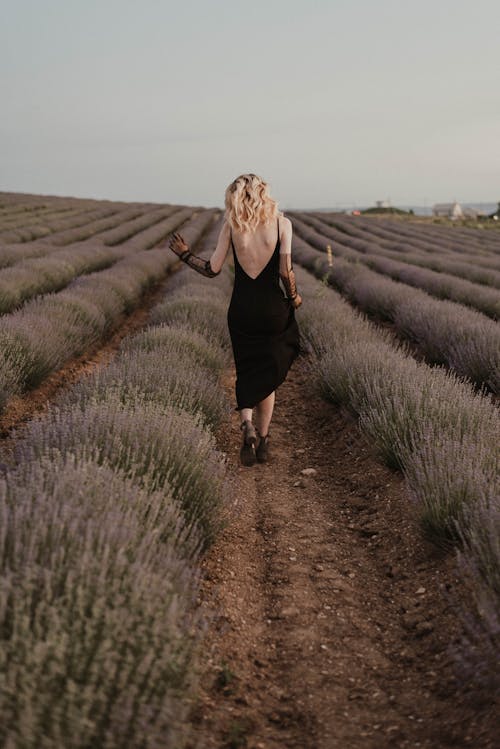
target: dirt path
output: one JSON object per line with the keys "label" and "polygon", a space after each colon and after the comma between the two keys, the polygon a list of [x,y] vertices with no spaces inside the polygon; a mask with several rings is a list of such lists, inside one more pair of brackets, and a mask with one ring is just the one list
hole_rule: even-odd
{"label": "dirt path", "polygon": [[[495,744],[494,709],[488,705],[473,707],[458,690],[446,648],[458,635],[457,620],[443,590],[459,598],[464,593],[455,575],[453,557],[444,558],[422,540],[405,494],[402,477],[379,464],[352,420],[308,390],[307,362],[299,359],[280,388],[271,433],[273,454],[270,464],[243,468],[237,460],[241,436],[236,413],[220,435],[220,446],[228,455],[239,482],[231,520],[204,560],[201,605],[213,621],[206,635],[200,697],[191,709],[197,737],[190,746],[202,749],[245,747],[259,749],[382,749],[386,747],[456,747],[493,748]],[[232,398],[233,374],[229,373],[226,384]],[[307,467],[317,471],[308,477],[300,473]]]}

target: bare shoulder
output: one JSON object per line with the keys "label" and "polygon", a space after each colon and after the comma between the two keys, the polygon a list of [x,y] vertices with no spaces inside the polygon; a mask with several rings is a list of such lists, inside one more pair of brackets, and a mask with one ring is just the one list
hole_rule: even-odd
{"label": "bare shoulder", "polygon": [[282,213],[279,216],[280,227],[284,230],[288,232],[292,232],[292,223],[290,219]]}
{"label": "bare shoulder", "polygon": [[219,231],[215,253],[222,255],[226,255],[230,245],[230,226],[226,219],[224,218],[222,225]]}
{"label": "bare shoulder", "polygon": [[222,240],[229,240],[230,232],[230,225],[227,219],[225,217],[219,232],[219,238]]}

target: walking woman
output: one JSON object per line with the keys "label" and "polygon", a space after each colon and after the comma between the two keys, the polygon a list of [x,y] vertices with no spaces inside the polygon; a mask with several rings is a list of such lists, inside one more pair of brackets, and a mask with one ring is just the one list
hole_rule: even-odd
{"label": "walking woman", "polygon": [[[292,224],[278,209],[277,203],[269,194],[268,184],[259,176],[251,173],[239,175],[227,188],[225,194],[225,216],[215,249],[210,259],[206,260],[192,254],[179,233],[173,232],[168,245],[184,262],[205,276],[214,277],[220,273],[230,246],[233,251],[235,273],[233,290],[228,310],[227,317],[236,370],[236,410],[240,412],[243,443],[240,452],[241,463],[248,466],[268,459],[269,431],[275,400],[275,390],[285,379],[290,367],[300,351],[300,333],[295,317],[295,310],[303,302],[297,291],[291,256]],[[286,298],[279,283],[281,277],[286,293]],[[253,422],[253,408],[256,412],[256,426]]]}

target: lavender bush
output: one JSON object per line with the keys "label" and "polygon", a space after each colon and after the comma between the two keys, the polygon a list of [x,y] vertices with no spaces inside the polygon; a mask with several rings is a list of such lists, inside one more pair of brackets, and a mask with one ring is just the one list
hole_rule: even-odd
{"label": "lavender bush", "polygon": [[441,368],[431,368],[412,359],[402,347],[392,347],[385,336],[325,285],[313,280],[305,271],[297,268],[298,284],[305,301],[301,316],[302,329],[310,341],[314,356],[311,365],[324,396],[347,407],[359,417],[359,426],[390,465],[403,471],[409,497],[416,505],[423,531],[430,540],[446,547],[456,543],[461,573],[470,581],[472,609],[460,611],[464,630],[462,642],[450,646],[456,659],[458,673],[469,681],[488,689],[491,695],[500,695],[499,663],[500,651],[500,419],[490,397],[475,393],[466,381]]}
{"label": "lavender bush", "polygon": [[437,225],[403,220],[385,219],[378,217],[354,217],[314,212],[315,217],[320,219],[344,232],[357,236],[359,230],[382,239],[395,241],[405,246],[416,248],[428,252],[446,252],[452,255],[473,253],[493,258],[500,248],[500,235],[496,232],[480,232],[475,229],[461,228],[456,225],[446,227]]}
{"label": "lavender bush", "polygon": [[0,672],[0,744],[15,747],[148,747],[180,746],[187,704],[181,698],[191,687],[194,639],[199,623],[193,612],[196,578],[182,553],[194,554],[194,546],[188,542],[181,512],[167,491],[147,492],[108,467],[67,454],[38,462],[31,462],[0,483],[0,512],[3,518],[0,546],[3,585],[0,606],[2,661]]}
{"label": "lavender bush", "polygon": [[66,286],[75,278],[80,275],[98,271],[110,266],[120,258],[120,253],[113,249],[94,246],[85,246],[80,249],[64,249],[41,258],[34,258],[0,271],[0,314],[11,310],[36,295],[56,291]]}
{"label": "lavender bush", "polygon": [[346,298],[375,318],[392,321],[399,333],[418,345],[429,363],[443,364],[480,386],[485,386],[496,394],[500,393],[500,332],[498,324],[476,311],[452,302],[434,299],[421,290],[412,288],[374,273],[364,266],[336,258],[331,268],[326,257],[299,238],[294,238],[294,255],[297,261],[342,292]]}
{"label": "lavender bush", "polygon": [[77,387],[72,392],[72,397],[99,402],[107,401],[111,396],[116,397],[124,404],[130,406],[135,403],[147,401],[154,402],[158,408],[174,407],[199,415],[208,426],[216,427],[229,410],[225,399],[221,398],[217,374],[205,367],[193,349],[184,351],[174,346],[170,347],[164,344],[151,351],[138,350],[119,357],[105,370],[97,370],[81,389]]}
{"label": "lavender bush", "polygon": [[182,210],[178,210],[167,218],[135,234],[120,245],[122,249],[135,252],[151,248],[164,240],[174,231],[180,229],[184,238],[190,245],[196,244],[198,240],[212,223],[218,211],[210,210],[203,210],[195,212],[189,207]]}
{"label": "lavender bush", "polygon": [[432,243],[438,248],[446,248],[452,252],[461,253],[468,253],[472,247],[475,253],[493,256],[500,251],[500,236],[497,231],[489,232],[484,232],[458,225],[444,226],[437,224],[430,225],[419,223],[419,226],[408,225],[404,222],[396,222],[382,221],[381,223],[387,231],[395,231],[399,234],[414,239],[416,233],[427,241]]}
{"label": "lavender bush", "polygon": [[[10,345],[22,350],[22,358],[16,353],[17,370],[15,379],[17,386],[10,394],[27,389],[39,383],[51,372],[73,356],[80,354],[107,334],[117,323],[122,315],[133,310],[148,287],[163,276],[176,262],[175,256],[165,248],[141,252],[117,262],[112,268],[75,279],[65,290],[29,301],[19,311],[5,315],[0,320],[0,337],[12,341]],[[5,390],[4,400],[9,397],[9,390]]]}
{"label": "lavender bush", "polygon": [[[404,471],[411,496],[418,500],[423,528],[428,535],[444,542],[454,537],[455,522],[465,506],[473,504],[484,491],[492,500],[499,485],[492,479],[498,469],[500,420],[488,397],[474,392],[466,381],[440,368],[431,368],[412,359],[403,349],[392,346],[377,328],[353,313],[350,307],[333,292],[320,286],[298,268],[301,285],[309,296],[302,320],[304,329],[318,357],[314,367],[322,381],[322,389],[332,400],[345,404],[360,417],[360,425],[369,435],[388,463]],[[315,296],[320,289],[325,293]]]}
{"label": "lavender bush", "polygon": [[163,206],[149,210],[138,216],[128,221],[121,222],[111,229],[105,232],[99,234],[99,239],[106,245],[116,245],[125,242],[141,231],[175,215],[176,211],[180,213],[179,224],[187,220],[193,212],[193,208],[185,208],[180,211],[176,206]]}
{"label": "lavender bush", "polygon": [[112,391],[104,402],[76,404],[70,412],[65,409],[54,409],[42,423],[35,421],[26,429],[27,439],[19,442],[15,453],[17,461],[33,460],[44,455],[51,456],[69,451],[121,470],[129,477],[141,482],[150,491],[170,486],[174,497],[179,500],[189,521],[197,520],[202,528],[206,542],[210,542],[218,530],[218,511],[224,489],[223,466],[217,456],[212,438],[203,428],[201,419],[169,407],[159,408],[156,403],[137,398],[127,408]]}
{"label": "lavender bush", "polygon": [[377,272],[418,288],[422,288],[438,298],[449,299],[474,308],[495,319],[500,316],[500,290],[485,287],[451,275],[413,266],[385,257],[377,256],[377,247],[375,243],[371,245],[363,240],[355,238],[347,238],[338,239],[338,233],[332,235],[333,230],[325,236],[295,217],[292,223],[299,236],[309,244],[324,252],[327,244],[333,237],[337,238],[335,245],[335,254],[366,265]]}
{"label": "lavender bush", "polygon": [[[0,636],[5,656],[0,665],[0,743],[17,747],[142,747],[184,746],[188,698],[194,689],[203,623],[195,609],[198,578],[195,566],[199,555],[214,538],[223,521],[221,512],[229,490],[224,457],[218,452],[206,418],[208,399],[226,403],[214,374],[227,362],[228,349],[200,332],[164,325],[152,326],[122,343],[116,360],[104,370],[87,377],[58,397],[47,414],[32,421],[17,437],[15,450],[5,480],[0,480],[0,512],[5,521],[0,534],[0,554],[4,565],[5,595],[0,597]],[[190,273],[182,272],[172,285],[177,299],[191,298]],[[212,291],[217,295],[225,284],[224,278],[215,280]],[[193,407],[197,396],[201,410],[189,414],[182,406]],[[209,394],[196,393],[201,378]],[[172,380],[177,386],[167,395]]]}
{"label": "lavender bush", "polygon": [[7,268],[23,260],[38,257],[44,257],[59,249],[50,246],[45,243],[38,241],[33,241],[22,245],[12,244],[4,244],[0,243],[0,269]]}
{"label": "lavender bush", "polygon": [[128,206],[120,212],[114,211],[110,214],[88,220],[74,221],[68,223],[64,218],[56,221],[52,227],[26,227],[21,226],[11,230],[10,235],[4,234],[3,239],[10,242],[27,242],[41,238],[43,242],[57,246],[68,245],[74,242],[85,240],[107,228],[115,226],[125,220],[141,214],[144,209]]}
{"label": "lavender bush", "polygon": [[[153,325],[166,324],[178,327],[187,327],[193,331],[198,331],[209,340],[230,347],[227,324],[227,278],[202,280],[197,277],[193,278],[195,271],[185,268],[172,283],[170,292],[163,302],[156,306],[152,313],[151,318]],[[186,278],[190,279],[189,286],[189,294],[185,293],[184,284]]]}
{"label": "lavender bush", "polygon": [[90,208],[59,211],[47,211],[41,214],[31,214],[29,219],[25,214],[11,221],[8,225],[3,222],[0,231],[0,242],[13,242],[20,241],[24,243],[47,236],[57,232],[79,227],[108,217],[118,212],[117,208],[108,207],[96,209]]}
{"label": "lavender bush", "polygon": [[57,219],[61,217],[72,217],[89,213],[92,209],[89,207],[79,209],[77,208],[62,208],[58,209],[46,207],[44,208],[38,208],[28,211],[9,213],[5,213],[4,209],[0,209],[0,238],[3,230],[22,225],[31,227],[34,223],[49,220]]}
{"label": "lavender bush", "polygon": [[[461,254],[458,260],[445,249],[439,249],[437,252],[435,247],[424,242],[420,243],[418,247],[408,244],[404,241],[397,241],[385,239],[376,235],[374,245],[374,237],[371,229],[364,229],[351,222],[347,224],[348,228],[347,234],[357,237],[367,242],[367,251],[412,265],[417,265],[437,271],[451,274],[473,282],[500,288],[500,270],[496,270],[490,267],[481,267],[477,265],[478,253]],[[317,214],[299,213],[299,218],[320,233],[326,233],[330,236],[331,223],[317,219]],[[335,228],[344,227],[345,223],[335,221]]]}
{"label": "lavender bush", "polygon": [[9,398],[20,390],[21,385],[20,380],[22,376],[23,369],[27,364],[24,352],[21,344],[12,337],[7,336],[0,333],[0,411],[4,408]]}
{"label": "lavender bush", "polygon": [[[216,373],[220,372],[224,366],[228,365],[230,360],[227,350],[222,349],[222,339],[218,345],[208,336],[182,325],[170,326],[165,324],[152,325],[137,335],[125,338],[121,345],[121,351],[127,353],[132,352],[137,353],[141,352],[162,351],[168,352],[169,357],[174,361],[176,356],[190,355],[194,362]],[[192,287],[189,283],[189,290],[191,293]]]}
{"label": "lavender bush", "polygon": [[475,309],[496,320],[500,318],[500,291],[493,288],[488,288],[466,280],[454,277],[449,274],[437,272],[397,262],[388,258],[379,258],[371,257],[366,260],[367,265],[377,271],[412,286],[423,289],[439,299],[449,299]]}
{"label": "lavender bush", "polygon": [[124,209],[110,216],[88,222],[84,224],[67,228],[61,224],[50,236],[46,237],[45,241],[59,246],[66,245],[86,240],[90,238],[102,242],[103,238],[110,232],[122,226],[128,226],[136,221],[145,220],[143,216],[151,216],[151,210],[146,206],[133,206],[127,205]]}
{"label": "lavender bush", "polygon": [[465,534],[461,527],[456,528],[462,540],[462,548],[456,551],[459,570],[468,583],[468,587],[472,604],[470,608],[460,607],[459,616],[463,626],[463,633],[460,644],[452,649],[458,671],[464,680],[481,688],[493,699],[500,697],[500,671],[498,667],[500,648],[500,567],[498,563],[500,559],[500,505],[483,499],[468,510],[467,526],[472,530]]}

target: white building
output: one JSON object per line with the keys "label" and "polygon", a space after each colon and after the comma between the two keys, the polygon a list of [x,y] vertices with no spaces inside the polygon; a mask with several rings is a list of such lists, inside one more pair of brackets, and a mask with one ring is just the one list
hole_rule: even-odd
{"label": "white building", "polygon": [[434,205],[432,211],[434,216],[446,217],[451,219],[464,218],[464,213],[459,203],[455,201],[456,202],[450,203],[442,203]]}
{"label": "white building", "polygon": [[486,214],[485,211],[480,210],[470,207],[466,207],[466,205],[463,209],[463,213],[465,218],[478,219],[479,217],[483,217],[487,215]]}

